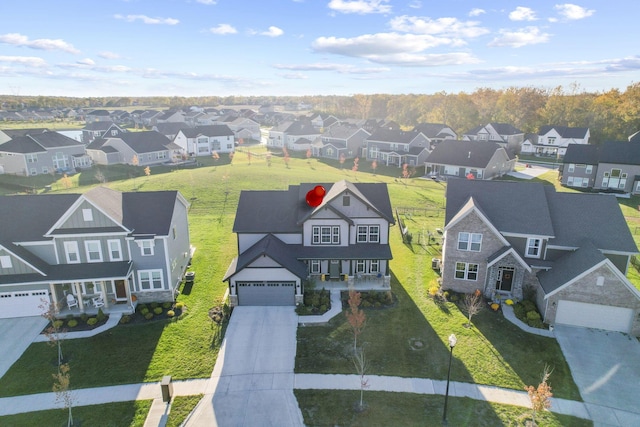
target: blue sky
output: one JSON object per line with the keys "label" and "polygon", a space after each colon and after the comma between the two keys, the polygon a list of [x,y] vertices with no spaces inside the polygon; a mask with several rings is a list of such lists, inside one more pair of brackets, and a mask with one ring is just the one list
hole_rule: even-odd
{"label": "blue sky", "polygon": [[341,95],[380,93],[399,94],[403,93],[470,92],[482,86],[501,89],[513,86],[566,87],[576,82],[581,90],[600,91],[626,87],[640,78],[640,26],[636,24],[640,9],[639,0],[575,0],[575,4],[543,0],[514,1],[496,0],[125,0],[80,1],[76,0],[11,0],[0,5],[3,24],[0,30],[0,94],[75,96],[118,96]]}

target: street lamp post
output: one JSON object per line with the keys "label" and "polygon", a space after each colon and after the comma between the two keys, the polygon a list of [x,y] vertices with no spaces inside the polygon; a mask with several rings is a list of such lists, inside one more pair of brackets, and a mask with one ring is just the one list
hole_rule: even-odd
{"label": "street lamp post", "polygon": [[451,334],[448,339],[450,350],[450,354],[448,371],[446,388],[444,406],[442,422],[443,425],[447,425],[447,408],[449,388],[450,378],[452,359],[452,355],[453,349],[457,342],[457,337],[453,334]]}

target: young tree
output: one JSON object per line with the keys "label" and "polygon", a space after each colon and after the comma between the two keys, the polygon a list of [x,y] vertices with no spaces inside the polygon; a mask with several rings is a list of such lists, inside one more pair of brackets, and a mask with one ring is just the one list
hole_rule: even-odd
{"label": "young tree", "polygon": [[358,167],[359,159],[357,156],[354,160],[354,164],[352,168],[352,171],[354,172],[354,176],[357,171],[358,171]]}
{"label": "young tree", "polygon": [[52,374],[54,381],[52,390],[56,395],[56,402],[64,404],[64,408],[68,410],[68,421],[67,426],[70,427],[74,425],[72,413],[72,407],[74,402],[74,398],[70,389],[70,375],[69,373],[70,369],[69,364],[61,364],[57,374]]}
{"label": "young tree", "polygon": [[283,159],[285,164],[288,169],[289,167],[290,156],[286,147],[283,147]]}
{"label": "young tree", "polygon": [[271,165],[271,156],[272,156],[271,152],[267,152],[265,156],[265,159],[268,167],[272,166]]}
{"label": "young tree", "polygon": [[57,362],[59,370],[62,364],[63,358],[63,354],[61,346],[62,340],[61,334],[63,333],[61,326],[61,321],[56,318],[57,311],[53,303],[43,299],[42,303],[39,307],[42,311],[42,316],[49,321],[50,325],[49,327],[45,329],[44,333],[48,339],[51,346],[55,346],[57,349]]}
{"label": "young tree", "polygon": [[526,386],[525,390],[528,394],[531,403],[533,424],[537,426],[535,418],[538,411],[542,411],[551,407],[551,398],[553,394],[551,391],[551,387],[548,383],[548,380],[552,371],[550,369],[548,365],[545,365],[540,383],[537,387],[531,386]]}
{"label": "young tree", "polygon": [[341,153],[339,157],[339,161],[341,169],[342,169],[344,163],[346,159],[345,155],[343,154],[345,153]]}
{"label": "young tree", "polygon": [[366,314],[359,308],[361,301],[361,294],[352,288],[349,291],[349,297],[348,301],[349,309],[346,313],[347,320],[353,330],[354,340],[354,355],[357,351],[357,340],[359,336],[364,328],[366,320]]}
{"label": "young tree", "polygon": [[231,165],[232,163],[232,161],[234,157],[234,152],[229,152],[229,159]]}
{"label": "young tree", "polygon": [[371,167],[373,171],[373,172],[375,176],[376,170],[378,166],[377,160],[373,160],[371,164]]}
{"label": "young tree", "polygon": [[466,312],[468,317],[468,321],[466,327],[469,328],[471,327],[471,318],[481,310],[483,306],[483,302],[481,292],[478,288],[474,293],[466,295],[462,303],[464,311]]}
{"label": "young tree", "polygon": [[94,176],[97,181],[102,184],[106,183],[107,182],[107,178],[106,177],[101,169],[98,169],[95,174]]}
{"label": "young tree", "polygon": [[248,165],[251,165],[252,154],[250,150],[248,150],[247,153]]}
{"label": "young tree", "polygon": [[71,178],[65,173],[61,179],[61,182],[63,186],[65,189],[70,189],[72,185],[72,183]]}
{"label": "young tree", "polygon": [[147,177],[149,177],[151,174],[151,170],[149,166],[147,166],[144,168],[144,172]]}
{"label": "young tree", "polygon": [[365,389],[369,388],[369,380],[365,376],[368,366],[368,362],[365,356],[364,349],[360,348],[359,350],[356,350],[352,359],[357,373],[359,377],[360,385],[360,399],[358,408],[361,412],[364,408],[363,395]]}

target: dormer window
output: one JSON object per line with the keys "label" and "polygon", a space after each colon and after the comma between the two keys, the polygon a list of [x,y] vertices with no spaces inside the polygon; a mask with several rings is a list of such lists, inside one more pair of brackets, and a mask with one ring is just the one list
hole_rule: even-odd
{"label": "dormer window", "polygon": [[542,239],[536,238],[528,238],[527,241],[526,256],[532,258],[540,258],[541,254],[542,243]]}
{"label": "dormer window", "polygon": [[83,220],[86,222],[90,222],[93,221],[93,214],[91,209],[82,209]]}

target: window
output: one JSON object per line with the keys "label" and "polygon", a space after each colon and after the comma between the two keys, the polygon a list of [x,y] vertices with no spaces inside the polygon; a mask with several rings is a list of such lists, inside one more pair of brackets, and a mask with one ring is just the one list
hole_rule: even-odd
{"label": "window", "polygon": [[310,263],[310,273],[313,274],[318,274],[320,273],[320,269],[321,263],[320,265],[320,260],[311,260]]}
{"label": "window", "polygon": [[340,226],[312,226],[312,244],[320,244],[324,245],[339,244],[340,242]]}
{"label": "window", "polygon": [[593,165],[586,165],[585,172],[586,174],[590,174],[592,173]]}
{"label": "window", "polygon": [[556,137],[548,137],[548,141],[549,145],[554,145],[556,140]]}
{"label": "window", "polygon": [[364,273],[365,271],[365,260],[356,260],[356,273]]}
{"label": "window", "polygon": [[375,273],[379,272],[379,260],[371,260],[370,263],[370,271],[371,273]]}
{"label": "window", "polygon": [[156,290],[163,289],[162,270],[147,270],[145,271],[139,271],[138,273],[140,290]]}
{"label": "window", "polygon": [[80,263],[79,252],[78,245],[76,241],[66,241],[63,246],[64,247],[67,263],[71,264],[76,263]]}
{"label": "window", "polygon": [[28,163],[33,163],[37,162],[37,154],[26,154],[26,159]]}
{"label": "window", "polygon": [[87,222],[89,222],[93,221],[92,209],[82,209],[83,220]]}
{"label": "window", "polygon": [[109,251],[110,261],[121,261],[122,257],[121,244],[119,240],[108,240],[108,245]]}
{"label": "window", "polygon": [[460,232],[458,235],[458,250],[479,252],[481,249],[482,238],[482,234],[476,233]]}
{"label": "window", "polygon": [[100,241],[85,241],[85,247],[87,259],[87,262],[102,262],[102,255],[101,250]]}
{"label": "window", "polygon": [[568,168],[568,172],[574,172],[575,168],[575,164],[571,163],[570,163]]}
{"label": "window", "polygon": [[150,256],[154,255],[154,241],[149,239],[145,240],[139,240],[138,244],[141,250],[141,255],[144,256]]}
{"label": "window", "polygon": [[378,225],[359,225],[357,228],[357,243],[364,243],[368,242],[379,243],[380,229]]}
{"label": "window", "polygon": [[112,136],[116,136],[118,135],[118,131],[114,129],[112,131],[111,129],[111,134]]}
{"label": "window", "polygon": [[177,233],[176,226],[173,226],[172,229],[172,235],[174,240],[176,239],[177,235]]}
{"label": "window", "polygon": [[12,266],[11,257],[7,255],[2,255],[4,256],[0,256],[0,268],[7,269],[12,268]]}
{"label": "window", "polygon": [[541,243],[542,243],[541,239],[535,238],[528,238],[527,242],[526,257],[540,258],[541,252]]}
{"label": "window", "polygon": [[346,195],[344,195],[343,198],[343,206],[350,206],[350,196]]}
{"label": "window", "polygon": [[472,280],[477,280],[478,264],[467,263],[461,262],[457,262],[455,266],[455,279]]}

